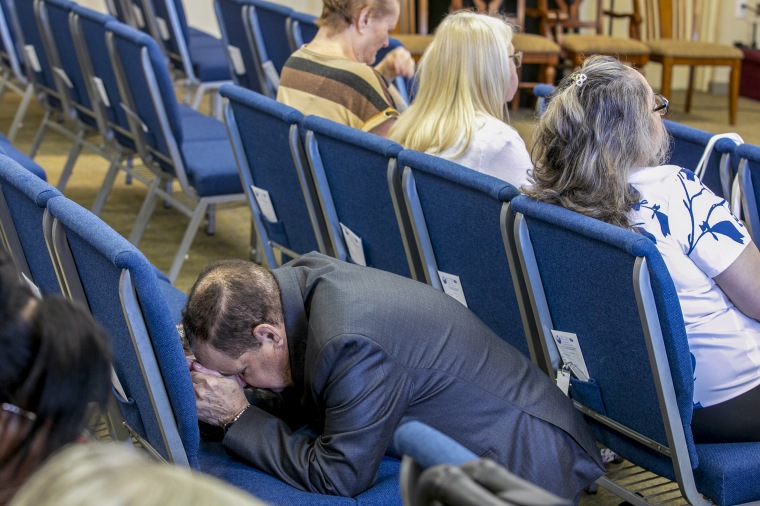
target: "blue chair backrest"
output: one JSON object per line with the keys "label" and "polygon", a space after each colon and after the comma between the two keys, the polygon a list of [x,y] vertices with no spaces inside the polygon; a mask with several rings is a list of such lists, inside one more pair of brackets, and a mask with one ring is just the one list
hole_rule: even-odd
{"label": "blue chair backrest", "polygon": [[287,32],[290,45],[291,53],[298,49],[304,44],[308,43],[315,37],[319,27],[316,22],[317,17],[309,14],[293,11],[290,16],[287,27]]}
{"label": "blue chair backrest", "polygon": [[85,82],[89,88],[93,109],[103,123],[103,131],[113,128],[120,143],[130,149],[134,149],[134,143],[129,137],[129,124],[125,110],[121,106],[122,100],[106,43],[106,26],[110,23],[117,23],[113,17],[73,4],[70,20],[76,51],[81,68],[88,78]]}
{"label": "blue chair backrest", "polygon": [[57,89],[62,97],[66,97],[70,107],[75,107],[83,119],[87,117],[90,124],[94,115],[81,68],[76,52],[72,50],[74,42],[69,23],[69,15],[75,4],[67,0],[36,0],[43,40],[47,42],[46,53],[53,70],[58,74]]}
{"label": "blue chair backrest", "polygon": [[268,87],[262,72],[262,63],[256,45],[253,33],[249,33],[245,19],[249,14],[249,8],[252,0],[215,0],[215,8],[224,44],[228,51],[227,56],[231,75],[235,84],[262,94],[269,95]]}
{"label": "blue chair backrest", "polygon": [[[672,150],[667,163],[694,171],[713,135],[714,134],[667,120],[663,121],[673,140]],[[713,193],[730,201],[731,184],[738,169],[738,159],[732,155],[736,147],[735,143],[728,139],[720,139],[715,144],[706,166],[702,181]]]}
{"label": "blue chair backrest", "polygon": [[[660,254],[653,242],[641,235],[579,214],[560,207],[519,196],[511,201],[511,209],[518,214],[515,239],[522,253],[528,287],[532,291],[539,330],[545,342],[553,344],[551,329],[576,334],[591,380],[587,382],[571,379],[570,396],[588,409],[607,417],[666,447],[676,446],[689,453],[691,466],[697,468],[698,461],[690,427],[693,405],[693,368],[683,319],[675,287]],[[588,418],[597,440],[631,461],[659,474],[675,479],[670,459],[651,448],[625,436],[594,418]],[[652,350],[661,350],[660,370],[654,373],[647,342],[651,335]],[[666,432],[663,414],[667,408],[672,425]],[[668,432],[674,433],[675,442],[671,444]]]}
{"label": "blue chair backrest", "polygon": [[[159,156],[159,161],[166,171],[174,171],[172,161],[179,159],[178,145],[182,143],[183,133],[178,104],[171,79],[162,54],[156,42],[147,35],[119,22],[113,22],[106,25],[107,34],[106,38],[124,106],[128,107],[135,115],[127,115],[133,124],[130,130],[135,137],[142,137],[152,153]],[[150,157],[148,153],[140,153],[143,158]],[[134,124],[139,119],[140,124]]]}
{"label": "blue chair backrest", "polygon": [[[193,388],[179,337],[167,303],[159,286],[154,268],[136,248],[96,216],[72,201],[62,198],[48,203],[49,212],[66,236],[64,242],[55,227],[52,235],[57,242],[55,247],[68,283],[81,282],[82,295],[96,320],[104,327],[112,342],[114,369],[126,397],[116,395],[125,420],[131,428],[166,460],[198,468],[199,433]],[[61,243],[69,248],[74,270],[62,253]],[[136,295],[137,306],[127,301],[132,293]],[[145,328],[139,328],[144,321]]]}
{"label": "blue chair backrest", "polygon": [[154,37],[160,40],[163,49],[169,58],[173,66],[185,71],[192,71],[189,58],[189,28],[182,0],[142,0],[148,9],[152,10],[154,27]]}
{"label": "blue chair backrest", "polygon": [[253,11],[258,20],[258,26],[260,27],[262,39],[268,56],[278,73],[281,73],[283,66],[291,53],[289,41],[287,35],[286,27],[287,21],[294,11],[290,8],[264,0],[251,0],[254,9]]}
{"label": "blue chair backrest", "polygon": [[760,246],[760,147],[749,144],[744,144],[736,148],[736,156],[740,161],[740,166],[738,175],[740,184],[742,199],[742,206],[745,223],[755,244]]}
{"label": "blue chair backrest", "polygon": [[416,279],[418,274],[409,267],[413,261],[411,248],[410,231],[405,225],[399,223],[403,205],[400,184],[400,173],[396,165],[396,156],[403,150],[400,145],[377,136],[315,116],[309,116],[304,119],[307,154],[319,195],[333,250],[340,259],[350,258],[341,231],[341,223],[362,239],[366,265]]}
{"label": "blue chair backrest", "polygon": [[106,7],[109,14],[120,22],[131,25],[133,23],[131,11],[129,11],[131,5],[125,5],[124,0],[105,0]]}
{"label": "blue chair backrest", "polygon": [[[46,93],[55,93],[55,82],[52,69],[49,62],[40,30],[37,21],[35,11],[35,2],[30,0],[6,0],[16,14],[20,33],[15,34],[26,49],[24,57],[28,76],[35,85]],[[53,100],[50,105],[56,107],[57,102]]]}
{"label": "blue chair backrest", "polygon": [[[8,226],[10,235],[14,229],[28,269],[27,273],[43,293],[61,293],[56,271],[48,253],[43,232],[43,218],[48,201],[62,196],[59,191],[23,167],[6,155],[0,155],[0,186],[6,209],[0,209],[3,215],[4,229]],[[18,266],[23,260],[17,257],[17,252],[12,252]],[[11,223],[4,222],[9,218]]]}
{"label": "blue chair backrest", "polygon": [[[227,123],[247,196],[252,206],[258,206],[251,190],[251,184],[268,191],[278,219],[276,223],[269,222],[263,215],[253,216],[259,220],[257,228],[262,229],[268,238],[300,255],[312,251],[324,251],[323,237],[315,232],[315,222],[323,220],[320,210],[314,206],[313,183],[304,180],[305,175],[311,178],[303,150],[298,127],[304,116],[299,111],[264,96],[240,87],[225,85],[220,90],[221,95],[229,99]],[[272,258],[266,258],[271,267],[277,264]],[[269,257],[271,249],[265,246]]]}
{"label": "blue chair backrest", "polygon": [[25,83],[27,78],[24,73],[23,62],[23,57],[18,43],[17,34],[17,28],[15,25],[15,16],[11,11],[7,0],[0,0],[0,57],[2,64],[8,68],[16,78]]}
{"label": "blue chair backrest", "polygon": [[434,156],[411,150],[404,150],[399,154],[398,162],[403,171],[404,196],[411,216],[418,249],[423,255],[427,283],[439,289],[443,289],[437,271],[458,276],[468,307],[498,335],[525,355],[530,356],[501,233],[501,217],[507,203],[520,192],[511,184]]}

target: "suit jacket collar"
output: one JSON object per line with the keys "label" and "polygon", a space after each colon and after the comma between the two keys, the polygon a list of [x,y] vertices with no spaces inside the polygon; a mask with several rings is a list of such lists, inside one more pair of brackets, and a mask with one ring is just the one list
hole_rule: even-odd
{"label": "suit jacket collar", "polygon": [[284,322],[287,337],[292,379],[299,390],[304,384],[304,370],[308,331],[308,321],[304,301],[304,284],[293,267],[286,266],[271,270],[280,288]]}

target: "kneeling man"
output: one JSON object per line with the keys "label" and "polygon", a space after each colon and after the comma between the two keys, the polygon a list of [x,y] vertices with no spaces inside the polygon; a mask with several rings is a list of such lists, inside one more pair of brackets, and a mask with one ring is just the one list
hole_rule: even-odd
{"label": "kneeling man", "polygon": [[[326,494],[353,496],[372,486],[384,453],[391,452],[392,435],[401,422],[418,420],[452,437],[475,453],[495,460],[512,472],[564,498],[576,499],[582,489],[603,473],[598,451],[586,423],[559,389],[524,356],[502,340],[458,301],[427,285],[378,270],[353,265],[312,252],[271,271],[245,261],[224,261],[209,265],[195,282],[182,318],[187,336],[197,361],[191,366],[200,420],[225,427],[224,447],[232,454],[300,489]],[[282,393],[281,408],[300,417],[296,425],[249,404],[243,389],[245,385]],[[316,437],[292,430],[297,425],[309,424],[318,433]]]}

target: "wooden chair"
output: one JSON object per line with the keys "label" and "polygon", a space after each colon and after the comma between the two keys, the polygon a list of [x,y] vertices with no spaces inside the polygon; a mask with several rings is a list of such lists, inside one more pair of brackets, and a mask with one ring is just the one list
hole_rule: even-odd
{"label": "wooden chair", "polygon": [[651,52],[650,60],[662,64],[662,81],[660,93],[667,98],[671,98],[672,71],[675,65],[689,65],[689,75],[685,111],[690,113],[694,78],[694,67],[698,65],[715,66],[727,66],[731,69],[729,85],[729,124],[734,125],[736,121],[737,107],[740,84],[741,66],[743,54],[740,50],[725,44],[700,41],[698,32],[700,2],[693,0],[644,0],[645,11],[641,12],[641,0],[635,0],[632,23],[641,22],[645,23],[645,41]]}
{"label": "wooden chair", "polygon": [[[523,82],[522,77],[522,67],[517,69],[519,80],[519,87],[511,103],[513,111],[519,108],[521,89],[532,89],[537,84],[542,83],[553,84],[556,76],[556,68],[559,64],[559,60],[561,52],[559,45],[550,38],[540,35],[519,32],[514,34],[513,43],[515,52],[523,52],[523,65],[530,64],[539,65],[539,70],[536,82]],[[516,0],[516,14],[507,16],[508,21],[520,29],[524,28],[526,8],[525,0]]]}
{"label": "wooden chair", "polygon": [[[571,2],[563,0],[553,0],[551,7],[548,0],[537,0],[537,7],[526,10],[526,15],[538,17],[540,31],[548,36],[553,36],[561,48],[563,56],[568,59],[573,66],[579,66],[586,56],[597,54],[614,56],[641,69],[649,60],[650,49],[642,41],[603,35],[602,24],[603,13],[601,0],[596,0],[595,15],[593,19],[583,21],[580,16],[582,0]],[[583,29],[593,29],[596,33],[591,34],[579,33]]]}

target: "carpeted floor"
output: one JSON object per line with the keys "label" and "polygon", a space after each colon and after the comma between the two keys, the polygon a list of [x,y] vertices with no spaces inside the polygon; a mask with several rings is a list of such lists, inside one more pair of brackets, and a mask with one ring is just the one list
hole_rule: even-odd
{"label": "carpeted floor", "polygon": [[[250,235],[250,214],[248,208],[244,206],[218,211],[216,232],[212,237],[199,230],[175,285],[182,290],[188,291],[199,272],[208,261],[221,258],[248,258]],[[694,101],[695,105],[691,115],[678,111],[683,108],[684,94],[676,92],[672,101],[669,119],[715,133],[734,131],[740,134],[746,142],[760,145],[760,102],[742,98],[739,102],[738,123],[734,128],[727,125],[726,97],[698,93]],[[166,209],[159,205],[139,246],[149,260],[163,270],[168,270],[189,219],[174,209]],[[101,215],[104,220],[124,236],[128,235],[146,192],[146,188],[138,182],[126,184],[124,177],[120,175]],[[65,190],[65,195],[86,207],[91,207],[108,163],[95,154],[83,150]],[[70,147],[69,141],[55,132],[49,132],[46,137],[36,158],[37,162],[44,167],[52,184],[57,184]],[[15,144],[21,151],[28,152],[36,129],[42,116],[42,108],[33,102]],[[526,109],[512,113],[512,124],[531,146],[531,133],[535,119],[533,111]],[[19,101],[19,96],[7,92],[0,105],[0,131],[7,132]],[[581,504],[603,506],[619,504],[622,500],[601,489],[596,495],[584,495]],[[98,137],[93,135],[92,142],[98,143]]]}

